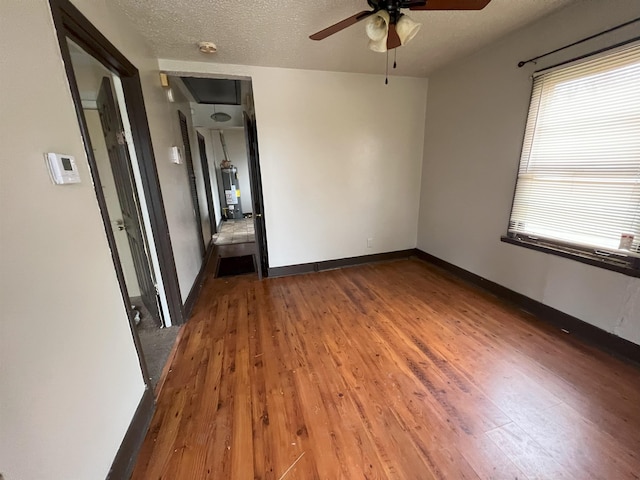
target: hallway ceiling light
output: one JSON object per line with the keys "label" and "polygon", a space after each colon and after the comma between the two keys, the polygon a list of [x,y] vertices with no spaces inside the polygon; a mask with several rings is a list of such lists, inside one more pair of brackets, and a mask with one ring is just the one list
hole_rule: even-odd
{"label": "hallway ceiling light", "polygon": [[226,122],[232,119],[231,115],[228,114],[224,112],[216,112],[215,107],[214,105],[214,113],[209,117],[216,122]]}
{"label": "hallway ceiling light", "polygon": [[201,53],[212,54],[217,52],[217,47],[214,43],[210,42],[203,41],[198,43],[198,47]]}
{"label": "hallway ceiling light", "polygon": [[225,122],[230,121],[232,117],[228,114],[223,112],[218,112],[211,115],[211,119],[212,119],[217,122]]}

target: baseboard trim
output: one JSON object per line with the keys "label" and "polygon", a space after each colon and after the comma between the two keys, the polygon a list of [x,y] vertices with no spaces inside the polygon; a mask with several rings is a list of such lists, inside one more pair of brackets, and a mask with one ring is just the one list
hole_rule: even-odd
{"label": "baseboard trim", "polygon": [[215,248],[215,245],[212,239],[208,246],[199,271],[196,277],[189,293],[183,305],[184,321],[186,323],[190,317],[197,299],[205,280],[205,275],[207,268],[209,262]]}
{"label": "baseboard trim", "polygon": [[310,273],[318,271],[315,263],[309,263],[305,264],[301,264],[288,266],[276,267],[270,267],[268,270],[268,277],[272,278],[288,276]]}
{"label": "baseboard trim", "polygon": [[268,268],[268,277],[279,277],[303,274],[322,271],[384,261],[408,258],[415,254],[414,249],[390,252],[361,256],[316,262],[288,266]]}
{"label": "baseboard trim", "polygon": [[145,438],[155,410],[155,406],[153,394],[151,390],[147,388],[144,393],[135,413],[106,478],[108,480],[113,480],[128,479],[133,472],[139,451]]}
{"label": "baseboard trim", "polygon": [[640,345],[634,343],[601,329],[575,317],[512,290],[432,255],[415,248],[415,256],[420,259],[443,269],[462,279],[492,293],[504,300],[513,304],[555,327],[622,359],[640,364]]}

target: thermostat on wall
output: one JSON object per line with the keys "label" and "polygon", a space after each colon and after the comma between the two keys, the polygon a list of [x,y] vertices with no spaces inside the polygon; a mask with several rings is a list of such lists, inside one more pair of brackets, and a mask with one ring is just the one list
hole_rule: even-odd
{"label": "thermostat on wall", "polygon": [[52,179],[55,184],[67,184],[78,183],[81,181],[76,163],[74,157],[70,155],[59,154],[55,153],[47,153],[46,156],[47,162]]}

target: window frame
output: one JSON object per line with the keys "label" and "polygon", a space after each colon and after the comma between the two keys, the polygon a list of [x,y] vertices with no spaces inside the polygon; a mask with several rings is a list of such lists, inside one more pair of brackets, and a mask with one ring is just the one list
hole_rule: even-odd
{"label": "window frame", "polygon": [[[520,167],[522,160],[522,151],[527,128],[527,122],[525,122],[521,147],[514,184],[511,206],[509,210],[507,226],[507,233],[500,237],[501,242],[522,247],[576,261],[593,266],[609,270],[633,277],[640,278],[640,254],[614,249],[576,244],[566,241],[530,234],[509,231],[516,195],[516,191],[520,174]],[[560,67],[569,67],[575,65],[577,60],[585,60],[600,54],[614,53],[615,48],[628,43],[633,43],[638,39],[633,40],[602,49],[587,55],[536,71],[533,75]],[[531,108],[531,101],[534,90],[534,83],[532,80],[527,113]]]}
{"label": "window frame", "polygon": [[628,261],[628,265],[624,266],[617,262],[612,261],[611,257],[615,257],[617,252],[612,252],[605,249],[598,249],[573,245],[555,240],[547,239],[541,241],[523,237],[526,237],[518,233],[518,235],[504,235],[500,237],[502,242],[569,259],[593,266],[624,274],[633,277],[640,278],[640,257],[631,256],[627,256]]}

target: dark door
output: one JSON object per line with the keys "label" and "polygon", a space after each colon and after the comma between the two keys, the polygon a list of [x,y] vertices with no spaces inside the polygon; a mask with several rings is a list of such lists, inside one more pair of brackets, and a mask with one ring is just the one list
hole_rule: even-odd
{"label": "dark door", "polygon": [[178,111],[181,134],[184,146],[185,158],[185,163],[187,168],[188,178],[192,200],[196,222],[197,232],[201,254],[204,258],[206,251],[202,229],[202,223],[198,196],[197,191],[197,185],[195,172],[193,164],[192,155],[190,145],[187,120],[185,116],[182,112]]}
{"label": "dark door", "polygon": [[154,319],[160,319],[155,286],[151,276],[151,270],[148,257],[146,253],[145,242],[141,226],[137,194],[134,187],[133,174],[126,142],[124,138],[124,131],[120,115],[116,105],[109,77],[103,77],[97,100],[97,106],[116,188],[118,198],[123,217],[121,226],[126,233],[143,302]]}
{"label": "dark door", "polygon": [[213,201],[213,196],[212,191],[213,187],[210,174],[207,155],[206,154],[206,146],[204,137],[199,133],[197,133],[197,137],[201,162],[207,203],[211,230],[212,235],[218,232],[217,231]]}
{"label": "dark door", "polygon": [[252,196],[254,225],[255,229],[256,245],[260,261],[258,263],[258,275],[260,279],[268,273],[268,255],[266,235],[261,176],[259,161],[256,124],[254,119],[250,118],[245,111],[244,115],[245,133],[247,148],[250,181]]}

